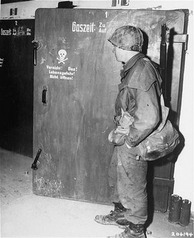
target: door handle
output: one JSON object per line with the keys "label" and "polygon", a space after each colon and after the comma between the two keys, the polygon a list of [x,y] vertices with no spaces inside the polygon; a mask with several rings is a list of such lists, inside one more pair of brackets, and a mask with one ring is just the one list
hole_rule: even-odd
{"label": "door handle", "polygon": [[42,101],[43,105],[47,105],[48,101],[48,99],[47,94],[48,90],[47,86],[44,86],[42,92]]}
{"label": "door handle", "polygon": [[38,168],[37,163],[39,158],[42,151],[42,150],[43,149],[39,148],[34,160],[34,161],[31,166],[31,167],[33,170],[37,170]]}
{"label": "door handle", "polygon": [[34,54],[33,53],[34,57],[34,66],[38,65],[37,64],[37,50],[41,47],[41,43],[39,41],[35,40],[32,41],[33,46],[33,50]]}

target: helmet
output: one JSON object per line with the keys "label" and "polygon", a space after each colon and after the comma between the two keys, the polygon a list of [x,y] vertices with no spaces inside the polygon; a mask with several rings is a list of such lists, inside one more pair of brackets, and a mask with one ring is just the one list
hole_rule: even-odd
{"label": "helmet", "polygon": [[128,26],[123,26],[115,30],[115,31],[112,35],[108,40],[109,41],[115,46],[124,50],[131,51],[140,51],[142,50],[143,40],[143,35],[140,29],[133,26],[126,25]]}

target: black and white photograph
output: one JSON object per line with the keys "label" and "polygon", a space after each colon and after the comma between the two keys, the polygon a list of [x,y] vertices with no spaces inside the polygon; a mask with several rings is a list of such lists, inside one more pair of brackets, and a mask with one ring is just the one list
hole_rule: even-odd
{"label": "black and white photograph", "polygon": [[193,1],[159,0],[152,1],[140,0],[82,0],[72,1],[42,0],[0,0],[0,11],[0,198],[0,237],[62,238],[159,238],[194,237],[194,123],[193,18]]}

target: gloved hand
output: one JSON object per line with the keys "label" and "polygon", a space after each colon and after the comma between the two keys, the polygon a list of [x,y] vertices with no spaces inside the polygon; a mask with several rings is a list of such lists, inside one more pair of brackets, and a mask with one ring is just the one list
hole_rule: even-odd
{"label": "gloved hand", "polygon": [[112,130],[109,134],[108,138],[109,142],[114,143],[112,144],[120,145],[124,144],[126,135],[125,134],[116,132],[115,128],[114,130]]}
{"label": "gloved hand", "polygon": [[119,121],[119,125],[123,128],[125,129],[129,128],[130,125],[134,122],[134,118],[126,111],[123,111],[122,107],[121,109],[121,113],[122,113],[121,117]]}
{"label": "gloved hand", "polygon": [[122,108],[121,109],[121,114],[122,112],[120,119],[119,119],[117,128],[115,129],[115,133],[126,134],[124,135],[129,135],[130,127],[130,125],[134,122],[134,118],[127,112],[124,112]]}
{"label": "gloved hand", "polygon": [[134,122],[134,118],[127,112],[123,112],[125,111],[121,108],[121,115],[118,121],[117,122],[118,125],[117,128],[111,131],[108,137],[108,140],[112,143],[119,145],[120,145],[124,144],[125,140],[125,138],[129,133],[130,129],[130,125]]}

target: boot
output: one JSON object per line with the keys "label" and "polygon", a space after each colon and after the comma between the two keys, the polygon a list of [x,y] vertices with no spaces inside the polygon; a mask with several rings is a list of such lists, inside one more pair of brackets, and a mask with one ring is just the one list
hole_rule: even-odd
{"label": "boot", "polygon": [[182,203],[180,216],[179,223],[181,226],[185,226],[189,225],[190,221],[191,207],[191,202],[189,200],[185,199],[186,200],[182,200]]}
{"label": "boot", "polygon": [[124,232],[120,233],[121,234],[117,234],[114,236],[109,236],[106,238],[146,238],[144,231],[144,225],[142,224],[134,224],[130,222],[129,221],[129,225],[125,228]]}
{"label": "boot", "polygon": [[113,201],[114,207],[114,211],[122,212],[127,210],[126,209],[119,201],[118,203],[114,202]]}
{"label": "boot", "polygon": [[179,221],[181,209],[182,202],[182,198],[180,196],[172,194],[171,197],[169,210],[169,214],[168,221],[174,223],[178,223]]}
{"label": "boot", "polygon": [[124,229],[128,226],[129,226],[131,222],[129,222],[126,218],[122,217],[119,217],[116,222],[119,228]]}
{"label": "boot", "polygon": [[114,225],[119,226],[116,222],[118,219],[123,218],[124,218],[123,212],[127,210],[122,206],[122,204],[120,203],[114,203],[114,208],[113,212],[112,209],[108,215],[97,215],[94,220],[99,223],[105,225]]}

